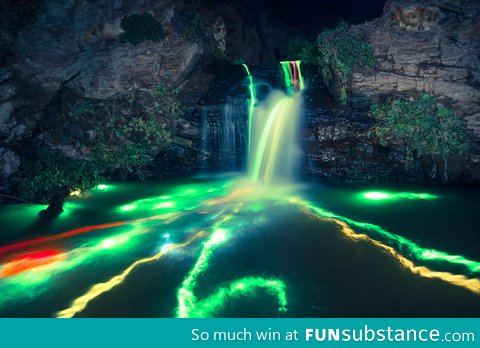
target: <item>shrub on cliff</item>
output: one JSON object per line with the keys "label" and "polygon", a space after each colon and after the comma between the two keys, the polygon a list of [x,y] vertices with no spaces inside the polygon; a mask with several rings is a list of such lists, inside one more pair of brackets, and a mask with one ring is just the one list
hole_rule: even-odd
{"label": "shrub on cliff", "polygon": [[[170,90],[161,84],[150,90],[131,89],[126,95],[106,101],[98,102],[91,100],[76,100],[71,103],[65,100],[50,113],[44,121],[45,135],[48,144],[37,154],[31,154],[31,159],[23,161],[21,169],[16,175],[16,186],[14,195],[26,200],[46,203],[59,196],[65,195],[72,191],[89,189],[99,183],[102,176],[118,179],[123,179],[129,176],[144,178],[147,167],[164,148],[173,142],[179,142],[174,135],[176,123],[182,112],[182,106],[178,99],[178,90]],[[62,149],[63,153],[54,149]]]}
{"label": "shrub on cliff", "polygon": [[319,65],[319,54],[317,46],[315,43],[311,43],[305,40],[297,39],[293,39],[295,40],[290,40],[287,44],[287,54],[289,60],[294,60],[301,59],[302,63],[306,64]]}
{"label": "shrub on cliff", "polygon": [[355,65],[373,67],[376,62],[373,50],[369,43],[364,39],[361,33],[350,30],[350,26],[342,20],[335,28],[322,31],[317,38],[316,42],[310,44],[308,41],[297,39],[289,41],[287,47],[288,59],[301,59],[303,63],[310,64],[318,66],[323,79],[329,90],[341,103],[345,105],[348,99],[348,83],[351,77]]}
{"label": "shrub on cliff", "polygon": [[384,104],[371,106],[371,115],[377,119],[378,123],[375,129],[377,137],[382,145],[394,144],[404,146],[406,150],[406,170],[414,157],[427,156],[431,158],[433,165],[431,176],[435,177],[437,173],[436,158],[441,158],[443,162],[443,181],[448,182],[448,157],[452,155],[461,154],[468,150],[468,135],[463,126],[462,120],[454,115],[453,111],[439,103],[435,96],[425,94],[416,99],[394,99]]}
{"label": "shrub on cliff", "polygon": [[15,181],[17,194],[21,199],[43,203],[50,203],[54,198],[66,196],[73,190],[86,190],[97,185],[101,180],[99,173],[92,163],[85,161],[68,159],[56,152],[44,149],[40,154],[38,160],[27,160],[23,161],[19,171],[16,174]]}
{"label": "shrub on cliff", "polygon": [[135,45],[147,40],[158,41],[164,37],[164,32],[161,23],[155,19],[152,15],[146,13],[136,14],[125,16],[121,21],[121,27],[124,31],[124,33],[120,34],[120,42],[128,42]]}
{"label": "shrub on cliff", "polygon": [[373,50],[367,41],[363,38],[361,33],[350,31],[347,23],[342,21],[334,29],[327,29],[321,32],[317,39],[318,53],[318,63],[322,77],[331,91],[337,83],[339,87],[337,92],[341,103],[346,104],[347,100],[348,83],[355,65],[360,65],[373,67],[376,61]]}

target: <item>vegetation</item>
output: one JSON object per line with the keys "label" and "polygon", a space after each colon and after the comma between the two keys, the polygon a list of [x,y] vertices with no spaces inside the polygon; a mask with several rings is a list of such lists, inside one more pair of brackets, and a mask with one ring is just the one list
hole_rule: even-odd
{"label": "vegetation", "polygon": [[197,12],[193,12],[187,16],[182,33],[183,37],[189,40],[198,40],[204,38],[206,34],[205,33],[206,29],[205,28],[205,24],[202,16]]}
{"label": "vegetation", "polygon": [[468,148],[468,135],[464,129],[461,119],[455,116],[452,110],[440,104],[434,96],[425,94],[416,99],[395,99],[381,105],[373,105],[371,109],[371,115],[377,119],[376,134],[381,144],[385,145],[390,144],[400,145],[406,147],[406,170],[411,161],[416,157],[429,156],[433,162],[432,177],[436,177],[437,169],[436,159],[440,157],[443,161],[443,181],[448,182],[448,156],[464,153]]}
{"label": "vegetation", "polygon": [[37,18],[39,14],[41,6],[43,5],[41,0],[8,0],[5,2],[8,7],[8,11],[13,15],[9,19],[21,27],[23,27],[34,22]]}
{"label": "vegetation", "polygon": [[320,53],[319,55],[318,49],[316,43],[309,43],[308,41],[299,39],[290,40],[287,44],[287,54],[290,59],[301,59],[303,63],[307,64],[318,65],[320,61],[319,59]]}
{"label": "vegetation", "polygon": [[349,31],[349,25],[342,21],[333,29],[324,30],[318,37],[317,42],[319,54],[319,60],[320,70],[325,83],[330,87],[335,80],[339,83],[340,93],[340,101],[345,105],[347,101],[347,96],[348,82],[351,77],[352,71],[355,65],[361,65],[373,67],[376,61],[371,46],[363,39],[361,34]]}
{"label": "vegetation", "polygon": [[97,185],[101,181],[101,177],[96,168],[90,163],[86,161],[72,161],[67,159],[58,153],[50,151],[43,151],[37,161],[29,160],[23,162],[19,172],[16,175],[17,188],[18,194],[23,200],[34,201],[41,203],[48,203],[55,197],[68,195],[72,189],[79,190],[86,190]]}
{"label": "vegetation", "polygon": [[288,45],[288,53],[290,57],[297,57],[307,64],[318,65],[324,81],[332,93],[338,96],[341,103],[345,105],[347,101],[348,84],[352,74],[353,69],[356,65],[373,67],[376,61],[373,50],[367,41],[365,41],[361,33],[351,31],[349,25],[342,20],[335,28],[322,31],[318,37],[316,43],[310,43],[306,41],[298,40],[290,41]]}
{"label": "vegetation", "polygon": [[182,106],[178,100],[178,90],[170,90],[161,84],[147,91],[133,89],[124,96],[108,102],[95,102],[88,100],[84,100],[66,105],[64,112],[53,114],[44,126],[51,130],[48,137],[51,141],[75,149],[74,154],[66,155],[47,146],[38,154],[38,160],[24,161],[16,177],[16,194],[22,199],[31,201],[46,202],[75,190],[85,190],[98,184],[104,176],[124,179],[128,176],[143,177],[146,168],[160,151],[172,142],[183,141],[173,136],[176,123],[182,112]]}
{"label": "vegetation", "polygon": [[151,15],[147,13],[135,14],[129,15],[124,17],[121,22],[121,28],[125,31],[120,36],[120,42],[128,42],[135,45],[147,40],[158,41],[164,37],[164,32],[161,23],[158,21]]}
{"label": "vegetation", "polygon": [[233,59],[233,64],[236,65],[241,65],[246,64],[246,61],[242,58],[235,58],[237,59]]}

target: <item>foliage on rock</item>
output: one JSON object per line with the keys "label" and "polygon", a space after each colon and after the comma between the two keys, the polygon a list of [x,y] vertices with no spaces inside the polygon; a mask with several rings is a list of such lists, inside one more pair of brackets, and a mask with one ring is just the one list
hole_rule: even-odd
{"label": "foliage on rock", "polygon": [[321,74],[327,86],[331,86],[336,82],[340,84],[339,98],[342,103],[346,105],[347,99],[348,83],[355,65],[373,67],[376,61],[373,50],[367,41],[365,41],[360,33],[350,31],[347,23],[342,21],[333,29],[324,30],[317,38],[318,52],[319,52],[318,63],[320,67]]}
{"label": "foliage on rock", "polygon": [[406,168],[415,157],[430,156],[434,165],[430,176],[436,176],[436,156],[443,159],[443,181],[448,182],[448,156],[465,153],[468,148],[468,135],[463,126],[462,120],[454,115],[452,110],[439,103],[436,97],[425,93],[417,99],[394,99],[384,104],[376,104],[371,107],[371,114],[378,122],[375,129],[377,137],[382,145],[394,144],[404,146],[406,150]]}
{"label": "foliage on rock", "polygon": [[164,32],[161,23],[150,14],[146,13],[136,13],[124,17],[121,22],[121,28],[125,31],[120,36],[120,42],[128,42],[135,45],[147,40],[158,41],[164,37]]}
{"label": "foliage on rock", "polygon": [[[144,177],[145,167],[152,163],[158,153],[175,140],[174,129],[182,113],[182,106],[178,99],[178,90],[170,90],[161,84],[149,90],[132,90],[124,96],[109,101],[97,102],[90,100],[81,100],[66,107],[65,111],[52,115],[45,123],[45,128],[50,129],[48,137],[50,143],[45,151],[48,155],[39,154],[37,159],[24,162],[16,177],[17,187],[17,195],[26,200],[47,201],[57,195],[67,193],[73,190],[85,190],[96,185],[102,176],[125,180],[126,176]],[[52,147],[59,150],[53,152]]]}
{"label": "foliage on rock", "polygon": [[308,64],[317,65],[324,81],[327,86],[332,93],[339,98],[340,102],[345,105],[348,98],[348,84],[355,66],[364,66],[373,67],[376,62],[373,50],[367,41],[365,41],[361,33],[350,30],[350,26],[342,20],[334,29],[326,29],[319,34],[315,43],[310,43],[304,40],[296,39],[289,42],[287,48],[289,59],[301,59],[303,63]]}
{"label": "foliage on rock", "polygon": [[183,25],[182,36],[188,40],[196,41],[205,37],[206,33],[206,26],[203,18],[198,12],[194,12],[187,15],[185,21]]}
{"label": "foliage on rock", "polygon": [[292,39],[287,44],[287,55],[289,60],[293,59],[297,60],[298,59],[302,60],[302,63],[306,64],[319,65],[319,54],[317,46],[315,43],[311,43],[305,40],[297,39]]}
{"label": "foliage on rock", "polygon": [[16,173],[16,183],[18,195],[21,199],[43,203],[49,203],[52,198],[58,196],[66,196],[72,189],[79,190],[86,190],[100,183],[101,179],[98,169],[91,163],[87,161],[73,161],[64,157],[57,152],[53,152],[49,149],[42,152],[37,160],[27,160],[22,163],[20,171]]}

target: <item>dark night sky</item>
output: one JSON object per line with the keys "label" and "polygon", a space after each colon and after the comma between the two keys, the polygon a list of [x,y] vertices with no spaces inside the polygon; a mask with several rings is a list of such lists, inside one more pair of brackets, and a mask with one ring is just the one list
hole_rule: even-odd
{"label": "dark night sky", "polygon": [[325,28],[333,27],[342,19],[352,24],[356,24],[375,19],[382,14],[385,0],[276,0],[205,0],[208,4],[212,4],[230,2],[242,13],[245,21],[251,20],[254,21],[259,12],[267,11],[270,16],[274,17],[279,24],[291,27],[295,27],[307,34],[312,34],[316,35]]}
{"label": "dark night sky", "polygon": [[382,12],[385,0],[292,0],[288,1],[280,0],[259,0],[269,5],[278,20],[290,26],[300,27],[308,32],[317,33],[326,27],[333,27],[342,19],[354,24],[360,23],[374,19],[380,16]]}

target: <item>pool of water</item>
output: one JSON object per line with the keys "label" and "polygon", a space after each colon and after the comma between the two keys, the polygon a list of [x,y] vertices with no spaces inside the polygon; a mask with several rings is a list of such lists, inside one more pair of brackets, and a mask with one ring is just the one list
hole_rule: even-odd
{"label": "pool of water", "polygon": [[196,178],[173,182],[151,182],[102,185],[80,196],[72,196],[65,205],[63,213],[53,222],[39,220],[38,212],[46,207],[31,205],[6,205],[0,207],[1,234],[0,247],[0,317],[325,317],[412,316],[428,317],[443,316],[477,316],[480,311],[480,190],[476,188],[440,188],[412,186],[327,186],[308,184],[273,186],[252,185],[240,176],[229,176]]}

